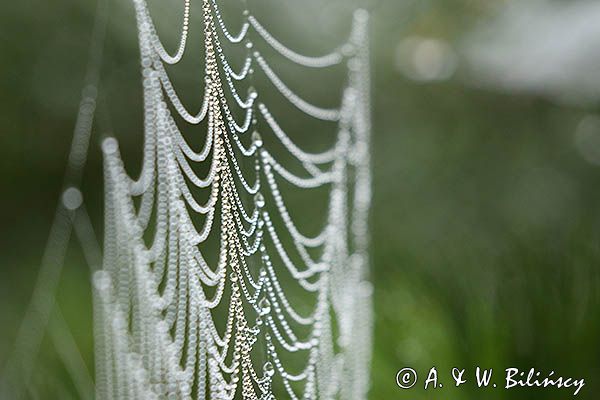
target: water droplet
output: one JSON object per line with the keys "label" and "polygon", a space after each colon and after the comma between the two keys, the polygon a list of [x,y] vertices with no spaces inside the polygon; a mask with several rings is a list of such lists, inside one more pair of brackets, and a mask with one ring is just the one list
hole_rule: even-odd
{"label": "water droplet", "polygon": [[256,98],[258,95],[257,91],[256,90],[253,86],[249,86],[247,91],[248,95],[252,98]]}
{"label": "water droplet", "polygon": [[111,283],[109,274],[105,271],[103,270],[99,270],[93,274],[93,284],[95,288],[101,291],[105,291],[109,288]]}
{"label": "water droplet", "polygon": [[263,195],[259,192],[255,195],[255,197],[254,198],[256,206],[259,208],[261,208],[265,206],[265,200]]}
{"label": "water droplet", "polygon": [[354,52],[354,46],[348,43],[347,43],[341,47],[341,53],[346,57],[351,56]]}
{"label": "water droplet", "polygon": [[167,322],[163,320],[162,320],[158,322],[156,326],[157,330],[162,333],[166,333],[170,330],[169,329]]}
{"label": "water droplet", "polygon": [[62,198],[62,202],[65,208],[72,211],[78,209],[81,205],[83,200],[82,198],[82,194],[78,188],[72,187],[68,187],[63,193]]}
{"label": "water droplet", "polygon": [[275,374],[275,370],[273,365],[271,362],[267,361],[264,365],[263,367],[263,371],[265,375],[271,377]]}
{"label": "water droplet", "polygon": [[104,139],[101,146],[102,147],[102,151],[106,154],[112,154],[117,151],[118,147],[118,144],[116,139],[112,137],[111,137]]}
{"label": "water droplet", "polygon": [[268,314],[271,310],[271,308],[269,300],[265,297],[264,297],[259,301],[258,306],[259,306],[261,315],[263,315]]}
{"label": "water droplet", "polygon": [[263,144],[262,138],[259,132],[255,130],[256,131],[253,131],[251,138],[256,147],[261,147]]}

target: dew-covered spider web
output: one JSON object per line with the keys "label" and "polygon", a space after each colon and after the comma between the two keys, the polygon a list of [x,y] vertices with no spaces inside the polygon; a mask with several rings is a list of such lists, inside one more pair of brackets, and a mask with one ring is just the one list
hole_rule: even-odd
{"label": "dew-covered spider web", "polygon": [[[102,265],[93,275],[95,343],[95,397],[99,399],[361,399],[367,397],[371,340],[371,285],[368,280],[368,215],[371,197],[369,70],[367,12],[356,10],[347,41],[328,54],[314,57],[301,54],[281,43],[246,8],[239,30],[225,24],[217,0],[185,1],[178,46],[172,51],[164,47],[146,0],[133,0],[138,32],[143,88],[143,152],[141,172],[136,179],[128,175],[115,138],[104,139],[105,223]],[[330,91],[339,93],[338,105],[330,109],[315,104],[285,82],[252,40],[259,41],[297,67],[314,70],[336,68],[345,75],[343,88],[324,81]],[[201,16],[203,41],[204,77],[201,108],[197,111],[187,107],[170,75],[170,67],[198,49],[188,47],[192,12]],[[262,96],[263,88],[253,85],[259,73],[278,94],[278,103],[286,102],[322,129],[302,129],[278,117],[277,107],[268,107],[274,96]],[[317,152],[306,151],[292,131],[329,137],[329,148]],[[244,59],[236,68],[225,48],[234,46],[243,50]],[[70,187],[63,196],[63,207],[80,200],[78,190]],[[194,126],[201,126],[202,138],[198,141]]]}

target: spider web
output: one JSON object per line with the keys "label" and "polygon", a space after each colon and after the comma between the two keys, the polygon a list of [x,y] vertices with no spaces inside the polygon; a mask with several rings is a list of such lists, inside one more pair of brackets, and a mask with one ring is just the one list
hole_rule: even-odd
{"label": "spider web", "polygon": [[[184,106],[167,72],[168,66],[181,62],[186,51],[192,6],[185,0],[179,45],[172,54],[164,48],[145,0],[134,0],[142,68],[144,111],[144,138],[142,170],[137,180],[127,174],[114,137],[102,141],[105,163],[105,229],[103,257],[84,240],[96,266],[102,257],[102,268],[93,274],[96,363],[95,396],[100,399],[207,398],[215,399],[330,398],[358,399],[366,397],[371,343],[371,287],[368,281],[368,213],[370,202],[370,122],[367,12],[355,11],[349,40],[327,55],[312,57],[299,54],[280,42],[246,9],[240,31],[233,35],[223,21],[217,0],[201,1],[204,41],[205,85],[201,110],[193,114]],[[292,91],[250,41],[249,31],[289,61],[311,69],[345,66],[347,77],[337,108],[324,108],[313,104]],[[50,250],[66,246],[74,215],[84,215],[79,237],[93,234],[77,186],[86,157],[96,97],[97,71],[91,73],[74,136],[67,175],[73,186],[66,189],[56,215],[67,213],[70,219],[58,221],[58,239],[48,241]],[[330,148],[319,153],[304,151],[285,130],[285,122],[279,122],[253,86],[242,96],[237,88],[261,72],[282,97],[308,117],[335,124],[335,142]],[[288,209],[288,199],[301,194],[324,210],[320,233],[304,235],[295,220],[304,218],[300,210]],[[39,329],[46,325],[53,306],[36,300],[54,292],[56,278],[35,293],[31,308]],[[245,48],[246,55],[237,72],[229,63],[221,40]],[[196,150],[185,133],[185,125],[206,124],[204,145]],[[286,159],[294,159],[300,173],[286,167],[273,147],[286,149]],[[27,377],[33,360],[22,362]],[[14,359],[28,358],[16,350]],[[78,391],[89,394],[89,386]],[[24,343],[16,349],[30,348]]]}

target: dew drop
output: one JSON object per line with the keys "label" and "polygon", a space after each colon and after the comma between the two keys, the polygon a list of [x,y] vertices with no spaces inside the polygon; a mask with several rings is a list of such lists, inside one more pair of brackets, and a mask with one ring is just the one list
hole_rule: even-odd
{"label": "dew drop", "polygon": [[259,208],[261,208],[265,206],[265,200],[263,195],[259,192],[255,195],[255,197],[254,198],[256,206]]}
{"label": "dew drop", "polygon": [[273,364],[269,361],[268,361],[264,364],[263,369],[263,371],[266,376],[271,377],[275,374],[275,370]]}
{"label": "dew drop", "polygon": [[263,315],[268,314],[271,310],[270,302],[269,301],[266,297],[263,297],[259,302],[258,307],[259,305],[261,315]]}
{"label": "dew drop", "polygon": [[252,98],[256,98],[258,95],[257,91],[256,90],[253,86],[249,86],[247,91],[248,95]]}
{"label": "dew drop", "polygon": [[93,275],[93,284],[95,288],[101,291],[105,291],[106,290],[110,287],[110,277],[108,273],[107,272],[103,270],[98,270],[100,271],[96,271]]}
{"label": "dew drop", "polygon": [[261,147],[263,144],[262,138],[259,132],[255,130],[252,134],[252,140],[256,147]]}
{"label": "dew drop", "polygon": [[78,209],[81,205],[83,201],[82,194],[80,190],[74,187],[68,187],[63,193],[62,198],[62,202],[65,208],[72,211]]}
{"label": "dew drop", "polygon": [[118,144],[116,139],[112,137],[111,137],[104,139],[101,146],[102,147],[102,151],[106,154],[112,154],[116,152],[118,148]]}

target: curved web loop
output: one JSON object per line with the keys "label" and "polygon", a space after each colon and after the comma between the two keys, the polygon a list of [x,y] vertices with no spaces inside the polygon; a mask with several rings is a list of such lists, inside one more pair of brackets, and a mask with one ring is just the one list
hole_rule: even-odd
{"label": "curved web loop", "polygon": [[[126,175],[116,139],[108,138],[102,144],[105,161],[105,235],[103,268],[94,274],[96,353],[96,398],[101,399],[275,399],[361,399],[367,397],[370,353],[371,291],[368,279],[368,240],[367,219],[370,202],[370,122],[367,12],[356,10],[349,40],[328,55],[312,57],[296,53],[274,38],[248,10],[240,29],[230,29],[223,21],[217,0],[203,0],[200,8],[186,0],[178,48],[165,49],[157,33],[146,0],[134,0],[138,30],[145,103],[144,158],[140,177],[134,180]],[[347,65],[346,87],[337,109],[321,108],[296,95],[249,42],[249,31],[291,61],[310,68],[324,68],[338,64]],[[273,116],[254,88],[245,96],[240,96],[234,83],[250,79],[257,65],[287,100],[311,118],[336,122],[336,141],[330,149],[315,154],[302,149],[286,131],[286,123]],[[201,111],[192,114],[182,105],[165,68],[183,59],[191,13],[202,13],[205,57],[205,87]],[[316,187],[327,193],[325,216],[317,233],[306,234],[297,223],[304,216],[286,199],[292,191],[280,191],[283,185],[311,195]],[[180,117],[189,124],[207,123],[204,145],[193,149],[174,120]],[[232,70],[219,38],[235,46],[246,46],[248,55],[239,71]],[[268,145],[277,141],[304,169],[294,172],[278,160],[286,159]],[[248,132],[252,144],[243,145],[241,138]],[[263,121],[259,132],[255,119]]]}

